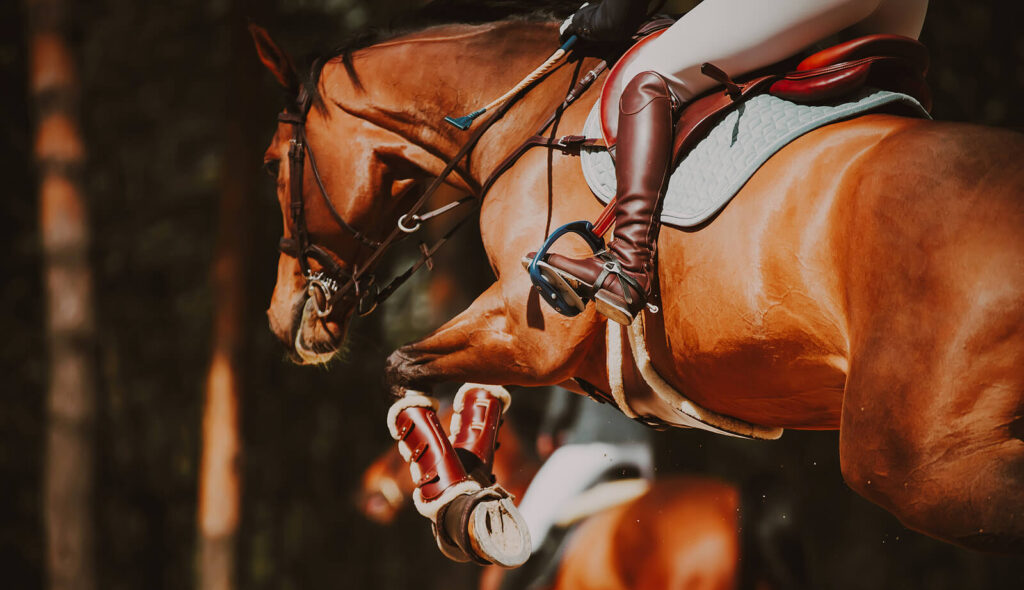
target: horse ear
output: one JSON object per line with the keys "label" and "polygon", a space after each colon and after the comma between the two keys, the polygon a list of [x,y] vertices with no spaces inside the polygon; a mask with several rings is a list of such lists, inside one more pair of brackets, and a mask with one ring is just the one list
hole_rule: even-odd
{"label": "horse ear", "polygon": [[249,30],[262,63],[268,68],[280,85],[293,95],[297,95],[299,90],[299,81],[294,67],[290,59],[271,37],[265,29],[255,24],[249,23]]}

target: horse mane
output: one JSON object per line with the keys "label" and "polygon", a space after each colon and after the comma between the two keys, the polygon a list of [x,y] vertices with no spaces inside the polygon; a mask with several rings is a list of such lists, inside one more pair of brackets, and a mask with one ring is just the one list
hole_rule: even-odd
{"label": "horse mane", "polygon": [[439,26],[463,24],[480,24],[503,21],[548,22],[563,19],[579,7],[581,0],[434,0],[419,8],[394,18],[386,27],[371,27],[355,33],[331,50],[323,53],[314,59],[305,82],[305,89],[313,98],[316,105],[322,104],[318,89],[319,79],[325,64],[340,58],[345,69],[358,89],[362,86],[355,71],[352,60],[353,52],[373,45]]}

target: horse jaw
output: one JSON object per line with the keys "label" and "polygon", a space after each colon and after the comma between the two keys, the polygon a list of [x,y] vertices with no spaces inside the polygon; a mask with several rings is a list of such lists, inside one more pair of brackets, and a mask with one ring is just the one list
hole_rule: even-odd
{"label": "horse jaw", "polygon": [[343,320],[341,325],[328,321],[325,326],[316,315],[313,300],[307,297],[298,320],[298,327],[295,331],[294,349],[302,365],[326,364],[343,350],[339,343],[343,342],[347,329],[348,319]]}

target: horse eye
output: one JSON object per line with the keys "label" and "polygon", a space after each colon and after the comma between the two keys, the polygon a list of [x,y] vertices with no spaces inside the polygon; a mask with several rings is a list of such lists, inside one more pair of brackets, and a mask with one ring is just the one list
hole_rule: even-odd
{"label": "horse eye", "polygon": [[275,159],[276,160],[270,160],[263,163],[263,169],[266,174],[273,178],[277,178],[279,171],[280,161]]}

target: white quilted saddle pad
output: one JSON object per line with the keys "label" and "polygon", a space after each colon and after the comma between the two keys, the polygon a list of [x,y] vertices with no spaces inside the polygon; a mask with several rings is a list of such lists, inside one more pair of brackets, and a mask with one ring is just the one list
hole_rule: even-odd
{"label": "white quilted saddle pad", "polygon": [[[661,218],[663,223],[685,228],[701,224],[723,208],[765,161],[790,142],[804,134],[826,124],[854,117],[889,105],[898,104],[911,114],[929,117],[927,111],[914,99],[908,95],[865,87],[856,94],[844,97],[837,102],[812,105],[798,104],[765,94],[756,96],[729,113],[690,153],[675,169],[670,179]],[[598,199],[606,203],[614,196],[616,187],[614,163],[605,149],[589,148],[581,152],[581,166],[589,186]],[[598,101],[591,111],[582,133],[588,137],[601,137]]]}

